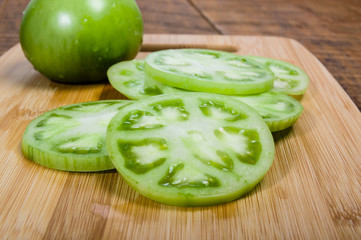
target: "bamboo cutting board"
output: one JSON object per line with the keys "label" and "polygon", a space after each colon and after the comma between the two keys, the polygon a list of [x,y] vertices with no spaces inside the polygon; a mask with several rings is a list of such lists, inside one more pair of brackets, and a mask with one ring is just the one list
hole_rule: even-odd
{"label": "bamboo cutting board", "polygon": [[143,58],[148,52],[168,48],[193,47],[208,48],[275,58],[288,61],[301,67],[309,74],[311,81],[308,91],[301,100],[305,110],[294,127],[274,134],[276,153],[274,163],[262,182],[252,191],[241,199],[229,203],[207,207],[188,208],[163,205],[141,196],[127,185],[116,171],[96,173],[72,173],[53,170],[38,165],[24,158],[20,149],[21,138],[26,125],[34,118],[46,111],[66,104],[103,99],[125,98],[108,84],[78,85],[68,85],[51,82],[36,72],[25,58],[18,44],[0,57],[0,131],[1,137],[0,160],[0,237],[8,239],[224,239],[359,239],[361,234],[361,114],[347,95],[327,70],[310,52],[297,42],[291,39],[272,37],[176,35],[146,35],[141,53],[137,57]]}

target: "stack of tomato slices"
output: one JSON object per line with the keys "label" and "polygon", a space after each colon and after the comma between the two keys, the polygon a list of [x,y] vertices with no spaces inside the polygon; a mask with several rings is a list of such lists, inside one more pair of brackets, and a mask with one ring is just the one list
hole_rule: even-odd
{"label": "stack of tomato slices", "polygon": [[305,72],[296,66],[283,61],[261,57],[239,55],[225,52],[200,49],[179,49],[153,52],[144,59],[121,62],[112,66],[108,71],[108,78],[114,88],[131,100],[112,100],[81,103],[62,107],[46,113],[31,121],[24,134],[22,144],[23,153],[30,159],[44,166],[60,170],[85,172],[106,170],[116,168],[126,182],[143,195],[161,203],[183,206],[202,206],[228,202],[239,198],[257,185],[268,171],[273,161],[275,150],[273,138],[271,132],[282,130],[295,124],[303,110],[302,104],[289,95],[300,96],[306,91],[309,80]]}

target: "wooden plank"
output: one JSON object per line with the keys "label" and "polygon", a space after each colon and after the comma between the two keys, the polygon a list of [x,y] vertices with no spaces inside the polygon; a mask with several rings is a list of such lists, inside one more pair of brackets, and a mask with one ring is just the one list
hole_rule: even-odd
{"label": "wooden plank", "polygon": [[144,31],[147,33],[169,33],[178,34],[182,33],[193,34],[217,34],[217,31],[204,19],[200,15],[189,3],[187,0],[153,0],[150,2],[147,0],[136,0],[137,3],[142,13],[144,21]]}
{"label": "wooden plank", "polygon": [[361,73],[359,69],[361,68],[361,30],[360,26],[361,18],[361,2],[356,0],[320,0],[316,1],[312,0],[305,0],[301,1],[293,0],[276,0],[270,1],[256,0],[252,1],[242,0],[224,0],[220,5],[218,0],[191,0],[197,8],[201,10],[203,15],[214,25],[217,30],[223,34],[242,35],[273,36],[279,36],[292,38],[297,40],[313,53],[327,68],[346,91],[361,111]]}
{"label": "wooden plank", "polygon": [[[153,239],[239,239],[244,238],[261,239],[357,239],[361,234],[361,181],[359,177],[361,153],[361,114],[348,96],[329,72],[307,49],[292,39],[273,37],[222,36],[210,35],[155,35],[145,35],[143,49],[149,50],[153,48],[188,46],[219,47],[236,50],[241,54],[261,55],[288,61],[303,68],[311,78],[309,89],[300,101],[306,109],[294,127],[274,134],[276,145],[276,155],[274,163],[263,181],[252,191],[241,199],[229,203],[208,207],[186,208],[163,205],[143,197],[127,185],[115,171],[96,173],[70,173],[53,170],[37,165],[23,157],[20,150],[21,136],[27,124],[35,117],[45,111],[63,105],[79,102],[123,97],[108,84],[80,85],[68,85],[51,82],[36,72],[24,57],[19,44],[0,57],[0,131],[2,142],[0,153],[0,235],[6,239],[41,238],[76,239],[83,238],[106,239]],[[137,58],[143,58],[148,52],[141,52]]]}

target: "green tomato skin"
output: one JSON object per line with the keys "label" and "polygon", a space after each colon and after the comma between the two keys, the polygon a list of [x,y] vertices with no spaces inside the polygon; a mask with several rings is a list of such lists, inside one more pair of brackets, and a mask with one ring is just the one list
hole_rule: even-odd
{"label": "green tomato skin", "polygon": [[135,0],[31,0],[24,13],[20,29],[20,42],[25,56],[33,65],[35,69],[53,81],[68,83],[81,83],[98,82],[106,79],[106,72],[109,67],[117,62],[134,58],[137,54],[141,46],[143,34],[143,23],[142,16]]}

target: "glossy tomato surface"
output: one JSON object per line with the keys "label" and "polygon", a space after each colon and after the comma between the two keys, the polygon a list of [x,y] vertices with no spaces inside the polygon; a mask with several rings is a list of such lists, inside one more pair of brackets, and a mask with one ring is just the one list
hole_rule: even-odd
{"label": "glossy tomato surface", "polygon": [[35,69],[50,79],[59,82],[73,83],[96,82],[106,80],[106,71],[113,63],[134,58],[140,49],[143,33],[143,20],[137,4],[134,0],[54,0],[32,0],[24,12],[20,30],[20,42],[25,55],[33,65]]}

